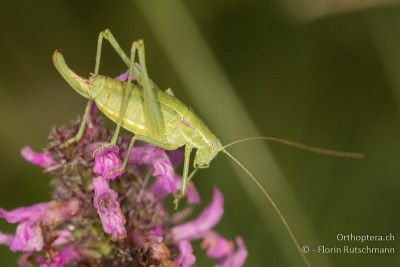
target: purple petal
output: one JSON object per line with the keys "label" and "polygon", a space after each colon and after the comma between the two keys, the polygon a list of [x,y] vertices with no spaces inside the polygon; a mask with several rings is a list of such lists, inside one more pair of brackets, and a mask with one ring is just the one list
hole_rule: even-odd
{"label": "purple petal", "polygon": [[70,242],[72,235],[71,231],[66,229],[64,229],[56,231],[57,237],[53,242],[52,245],[55,246],[62,246]]}
{"label": "purple petal", "polygon": [[13,241],[15,237],[15,235],[11,234],[5,234],[1,232],[0,233],[0,244],[1,244],[5,245],[10,246]]}
{"label": "purple petal", "polygon": [[107,179],[114,179],[118,176],[119,176],[124,172],[122,171],[115,172],[110,175],[106,176],[111,170],[116,169],[121,167],[121,161],[117,155],[116,154],[119,150],[118,146],[113,146],[111,147],[106,147],[102,150],[98,152],[94,155],[95,159],[95,162],[93,168],[93,172],[102,176],[105,177],[107,176]]}
{"label": "purple petal", "polygon": [[179,251],[179,256],[176,258],[175,263],[177,266],[178,267],[191,267],[196,262],[196,258],[193,254],[193,250],[190,242],[185,240],[181,240],[183,241],[179,241],[178,245]]}
{"label": "purple petal", "polygon": [[69,246],[59,252],[59,253],[55,258],[53,262],[50,262],[45,259],[46,258],[40,257],[37,258],[37,262],[40,263],[40,267],[61,267],[65,266],[70,263],[77,260],[81,257],[74,247],[70,246]]}
{"label": "purple petal", "polygon": [[54,201],[36,204],[31,206],[18,208],[11,211],[7,211],[1,208],[0,209],[0,218],[4,218],[7,222],[12,223],[27,221],[33,223],[43,219],[42,223],[48,226],[54,226],[67,219],[76,213],[79,209],[79,204],[77,200],[73,199],[69,201],[59,202]]}
{"label": "purple petal", "polygon": [[54,164],[54,160],[51,155],[47,152],[39,153],[34,152],[29,146],[25,146],[21,151],[21,154],[24,159],[29,162],[35,165],[45,168],[49,167]]}
{"label": "purple petal", "polygon": [[223,258],[233,253],[234,251],[234,246],[233,242],[225,239],[219,234],[213,231],[209,231],[205,236],[203,241],[201,245],[202,248],[207,250],[207,256],[213,258],[219,258],[217,259]]}
{"label": "purple petal", "polygon": [[12,223],[21,222],[19,221],[29,220],[31,223],[40,219],[44,216],[48,209],[48,203],[40,203],[27,207],[23,207],[15,209],[11,211],[7,211],[1,208],[0,209],[0,218],[4,218],[7,222]]}
{"label": "purple petal", "polygon": [[93,186],[95,193],[93,203],[101,219],[104,231],[109,234],[112,234],[112,240],[114,241],[120,239],[126,238],[126,231],[124,226],[126,222],[125,218],[121,210],[120,211],[120,206],[117,200],[118,194],[113,190],[109,186],[107,181],[103,177],[99,176],[93,180]]}
{"label": "purple petal", "polygon": [[43,241],[42,232],[40,227],[38,223],[45,215],[48,209],[48,203],[41,203],[28,207],[23,207],[15,209],[11,211],[7,211],[0,208],[0,217],[5,219],[8,223],[15,223],[20,222],[16,229],[16,233],[13,240],[10,244],[10,250],[14,252],[17,251],[23,251],[28,252],[41,250],[43,247]]}
{"label": "purple petal", "polygon": [[[169,179],[156,179],[152,185],[151,184],[150,190],[159,200],[163,199],[171,193],[169,188],[171,188],[171,183]],[[187,189],[186,193],[187,203],[193,205],[199,204],[201,201],[200,195],[195,186],[193,182],[189,181],[187,185]],[[181,186],[181,177],[175,175],[175,177],[173,185],[174,188],[180,188]]]}
{"label": "purple petal", "polygon": [[[187,184],[186,193],[187,203],[193,205],[198,204],[201,202],[200,195],[195,186],[193,182],[189,181]],[[182,180],[179,176],[179,187],[181,187],[181,180]]]}
{"label": "purple petal", "polygon": [[197,219],[193,220],[177,226],[173,227],[171,231],[172,231],[173,237],[175,241],[186,240],[193,240],[201,238],[212,228],[216,225],[221,218],[223,213],[223,197],[220,191],[216,187],[213,193],[213,197],[212,201],[208,207],[203,211]]}
{"label": "purple petal", "polygon": [[101,145],[106,144],[105,142],[94,142],[96,143],[92,143],[86,146],[85,152],[87,155],[88,156],[94,156],[94,152],[95,153],[97,148]]}
{"label": "purple petal", "polygon": [[[129,69],[122,74],[116,77],[115,79],[123,82],[127,81],[129,76]],[[136,79],[135,75],[133,73],[132,75],[132,81],[135,81]],[[137,63],[134,64],[140,69],[140,65]]]}
{"label": "purple petal", "polygon": [[193,182],[190,181],[187,185],[187,189],[186,194],[187,202],[192,205],[199,204],[201,201],[200,195],[195,186]]}
{"label": "purple petal", "polygon": [[14,252],[19,251],[29,252],[38,251],[42,250],[44,244],[41,227],[37,223],[33,224],[27,221],[25,221],[20,223],[17,227],[15,237],[9,249]]}
{"label": "purple petal", "polygon": [[171,162],[165,151],[163,149],[149,145],[134,148],[128,158],[128,163],[134,165],[143,165],[152,166],[154,169],[153,174],[157,179],[156,191],[160,190],[160,194],[163,190],[168,193],[176,193],[178,189],[178,185],[174,178],[175,176],[174,170]]}
{"label": "purple petal", "polygon": [[[155,195],[158,200],[161,200],[168,196],[170,193],[171,195],[171,186],[172,188],[174,187],[179,188],[180,184],[180,181],[178,180],[174,180],[172,186],[172,182],[168,179],[156,179],[150,187],[150,191]],[[176,189],[175,192],[177,191]]]}
{"label": "purple petal", "polygon": [[19,225],[17,226],[16,233],[10,247],[11,251],[22,251],[27,252],[38,251],[43,248],[42,226],[52,227],[57,225],[75,214],[79,209],[79,205],[77,200],[69,200],[71,201],[41,203],[27,207],[22,207],[11,211],[7,211],[0,208],[0,217],[11,223],[15,223],[19,222]]}
{"label": "purple petal", "polygon": [[176,167],[182,164],[184,156],[182,149],[178,148],[178,149],[173,150],[169,153],[169,157],[173,166]]}
{"label": "purple petal", "polygon": [[240,267],[244,264],[247,257],[248,253],[243,240],[241,237],[237,237],[236,239],[237,247],[238,245],[238,250],[220,261],[216,266],[217,267]]}
{"label": "purple petal", "polygon": [[149,239],[153,242],[158,242],[158,243],[163,241],[163,229],[159,226],[157,226],[157,227],[149,231],[148,234]]}

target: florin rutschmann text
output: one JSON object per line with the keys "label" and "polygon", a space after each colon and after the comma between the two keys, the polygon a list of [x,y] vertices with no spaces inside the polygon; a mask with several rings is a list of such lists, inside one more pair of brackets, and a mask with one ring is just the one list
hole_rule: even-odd
{"label": "florin rutschmann text", "polygon": [[342,247],[334,246],[330,247],[322,245],[318,246],[316,250],[312,250],[320,254],[394,254],[395,252],[395,248],[393,247],[380,247],[362,246],[364,247],[358,246],[347,246],[347,245]]}

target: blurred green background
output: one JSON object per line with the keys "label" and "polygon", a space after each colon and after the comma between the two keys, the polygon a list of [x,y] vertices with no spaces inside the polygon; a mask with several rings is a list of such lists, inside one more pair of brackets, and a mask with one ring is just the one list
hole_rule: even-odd
{"label": "blurred green background", "polygon": [[[232,0],[218,1],[207,0],[199,1],[1,1],[0,68],[0,116],[2,128],[0,132],[0,206],[9,209],[48,200],[50,196],[48,184],[50,177],[20,158],[20,149],[27,144],[38,150],[46,145],[47,135],[53,125],[65,124],[83,112],[85,100],[68,86],[52,66],[51,55],[55,48],[62,48],[68,64],[84,77],[93,72],[98,32],[109,27],[127,52],[134,40],[141,38],[145,39],[149,74],[161,88],[171,87],[177,97],[192,107],[207,123],[224,144],[246,136],[263,135],[274,136],[320,147],[366,153],[366,159],[359,160],[328,157],[304,152],[284,145],[253,141],[235,146],[230,149],[258,178],[271,194],[291,225],[301,244],[316,249],[318,245],[342,247],[346,246],[394,247],[397,254],[324,254],[311,252],[307,255],[313,266],[399,266],[400,200],[400,130],[399,119],[400,97],[400,6],[394,1],[285,0],[259,1]],[[225,215],[216,229],[231,240],[240,235],[244,237],[249,253],[246,266],[303,266],[300,257],[278,218],[259,190],[241,170],[237,169],[227,157],[221,155],[213,161],[209,169],[199,172],[194,181],[201,191],[205,204],[209,201],[213,186],[218,186],[225,196]],[[126,69],[107,43],[104,50],[100,72],[113,78]],[[338,242],[336,235],[349,234],[394,234],[395,242]],[[16,257],[6,247],[0,246],[0,266],[17,266]],[[196,252],[199,266],[212,266],[212,261],[205,258],[202,250]],[[0,229],[5,232],[14,230],[12,226],[0,221]]]}

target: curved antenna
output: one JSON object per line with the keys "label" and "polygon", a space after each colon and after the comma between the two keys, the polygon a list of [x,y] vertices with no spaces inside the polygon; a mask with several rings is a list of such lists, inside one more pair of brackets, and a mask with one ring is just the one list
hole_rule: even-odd
{"label": "curved antenna", "polygon": [[223,152],[227,155],[237,164],[250,176],[253,181],[263,193],[272,206],[274,210],[278,215],[278,216],[289,234],[292,240],[296,247],[296,248],[304,262],[307,267],[311,267],[311,265],[301,248],[298,241],[286,220],[274,201],[266,190],[250,171],[246,168],[232,155],[225,149],[220,150]]}
{"label": "curved antenna", "polygon": [[329,156],[347,158],[360,159],[364,158],[364,154],[363,153],[351,152],[339,151],[327,149],[316,147],[306,145],[287,140],[274,137],[260,136],[258,137],[251,137],[238,140],[230,143],[222,147],[222,151],[226,148],[235,144],[246,141],[255,140],[266,140],[288,145],[302,150],[318,154]]}

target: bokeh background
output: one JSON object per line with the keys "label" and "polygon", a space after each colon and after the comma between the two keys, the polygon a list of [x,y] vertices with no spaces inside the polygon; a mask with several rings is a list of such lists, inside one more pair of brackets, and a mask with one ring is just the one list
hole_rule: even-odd
{"label": "bokeh background", "polygon": [[[46,145],[47,135],[53,125],[65,124],[83,112],[86,101],[66,84],[52,66],[51,55],[55,48],[61,47],[70,66],[85,77],[93,72],[98,32],[109,27],[127,52],[133,40],[145,39],[149,74],[161,88],[171,87],[177,97],[192,107],[208,124],[224,144],[248,136],[263,135],[274,136],[321,147],[366,153],[366,159],[360,160],[328,157],[305,152],[283,145],[254,141],[240,144],[230,149],[256,176],[271,194],[286,217],[302,245],[336,247],[350,246],[395,247],[396,254],[371,255],[355,254],[320,254],[313,252],[307,254],[313,266],[399,266],[400,192],[400,6],[397,1],[371,0],[297,0],[163,1],[0,1],[0,70],[0,206],[9,209],[48,200],[50,196],[48,184],[51,178],[38,168],[27,163],[20,157],[20,149],[27,144],[38,150]],[[270,205],[250,179],[222,154],[213,161],[209,169],[199,172],[194,180],[207,204],[214,186],[221,188],[225,198],[225,215],[216,229],[231,240],[240,235],[244,237],[249,253],[246,266],[302,266],[302,262],[285,230]],[[100,73],[113,77],[124,71],[124,64],[106,43]],[[394,234],[395,242],[338,242],[336,235],[349,234]],[[0,246],[1,266],[16,266],[17,255],[10,253],[7,247]],[[214,266],[199,249],[197,266]],[[14,230],[13,226],[0,221],[0,229],[5,232]]]}

